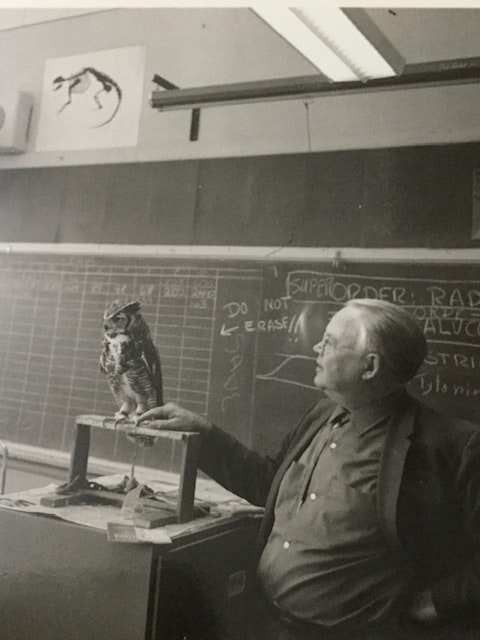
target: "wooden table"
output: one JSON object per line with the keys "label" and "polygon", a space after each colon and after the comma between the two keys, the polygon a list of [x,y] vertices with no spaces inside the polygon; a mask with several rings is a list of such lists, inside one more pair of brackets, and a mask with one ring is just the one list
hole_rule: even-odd
{"label": "wooden table", "polygon": [[[205,517],[178,527],[170,545],[110,543],[104,531],[41,515],[0,508],[0,638],[7,640],[164,640],[173,638],[173,626],[180,624],[179,632],[187,634],[189,625],[199,631],[195,637],[215,640],[212,630],[201,636],[202,627],[209,626],[212,620],[234,640],[262,638],[248,625],[256,616],[258,598],[255,593],[256,540],[260,518],[251,516]],[[217,637],[223,639],[227,634],[220,632]]]}

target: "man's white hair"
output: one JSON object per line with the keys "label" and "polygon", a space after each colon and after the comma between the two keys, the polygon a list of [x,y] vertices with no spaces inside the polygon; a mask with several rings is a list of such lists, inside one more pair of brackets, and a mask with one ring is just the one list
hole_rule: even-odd
{"label": "man's white hair", "polygon": [[415,317],[408,311],[402,307],[386,301],[367,298],[349,300],[345,306],[360,311],[360,317],[364,330],[361,334],[364,350],[378,353],[382,362],[397,379],[404,383],[411,379],[417,372],[428,352],[427,344],[422,330]]}

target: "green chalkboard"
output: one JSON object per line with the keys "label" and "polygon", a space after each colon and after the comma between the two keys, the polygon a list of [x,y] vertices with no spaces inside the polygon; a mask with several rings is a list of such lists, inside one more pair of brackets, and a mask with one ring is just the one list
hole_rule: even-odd
{"label": "green chalkboard", "polygon": [[[306,263],[275,265],[264,268],[260,318],[266,328],[258,345],[255,372],[255,424],[259,426],[255,431],[255,446],[262,450],[273,450],[278,442],[278,434],[286,431],[293,421],[318,394],[313,384],[315,360],[312,348],[320,338],[330,318],[348,299],[366,297],[385,299],[408,308],[418,319],[423,328],[429,344],[429,353],[423,366],[409,386],[409,391],[427,404],[474,422],[480,421],[480,265],[381,263],[344,263],[335,269],[331,264]],[[272,322],[286,325],[285,329],[277,330]]]}
{"label": "green chalkboard", "polygon": [[[241,355],[235,353],[222,331],[223,309],[239,297],[255,310],[260,296],[261,268],[253,264],[122,258],[16,255],[0,256],[0,298],[3,310],[0,319],[0,438],[38,446],[67,450],[71,449],[76,415],[90,413],[113,415],[116,405],[99,367],[103,309],[115,298],[138,299],[160,353],[163,372],[165,401],[176,401],[197,412],[210,414],[218,420],[224,419],[245,440],[249,440],[253,380],[247,367],[236,364],[239,359],[254,361],[255,336],[241,340]],[[132,447],[123,434],[102,434],[95,434],[91,454],[110,459],[128,461],[132,454]],[[159,451],[146,451],[143,463],[175,468],[175,453],[167,443]]]}
{"label": "green chalkboard", "polygon": [[[114,297],[138,298],[162,359],[165,398],[207,415],[242,441],[262,452],[274,450],[286,431],[319,393],[313,385],[315,364],[312,347],[319,340],[331,315],[351,297],[380,297],[408,307],[421,321],[430,345],[429,357],[410,387],[413,394],[440,409],[476,421],[480,411],[480,265],[471,264],[346,263],[336,268],[330,263],[256,260],[46,255],[12,253],[0,256],[0,439],[70,451],[76,414],[92,413],[112,415],[117,409],[98,364],[102,334],[102,313]],[[128,461],[132,454],[131,445],[121,433],[95,435],[91,454],[108,459]],[[168,443],[159,449],[145,451],[141,463],[171,469],[176,468],[178,452]]]}

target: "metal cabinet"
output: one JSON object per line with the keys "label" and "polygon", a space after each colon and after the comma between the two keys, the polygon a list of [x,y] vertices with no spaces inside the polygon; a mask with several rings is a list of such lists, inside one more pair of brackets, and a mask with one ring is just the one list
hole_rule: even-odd
{"label": "metal cabinet", "polygon": [[248,628],[248,622],[256,619],[257,598],[255,592],[256,539],[259,522],[257,518],[221,518],[206,524],[199,521],[197,528],[178,535],[170,546],[108,542],[105,532],[52,518],[0,508],[0,639],[18,640],[180,640],[184,637],[200,640],[240,640],[255,639],[256,630]]}

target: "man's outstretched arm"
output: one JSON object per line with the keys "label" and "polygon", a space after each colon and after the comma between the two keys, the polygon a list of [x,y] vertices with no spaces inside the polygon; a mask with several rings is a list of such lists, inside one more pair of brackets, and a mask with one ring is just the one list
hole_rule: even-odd
{"label": "man's outstretched arm", "polygon": [[278,455],[274,458],[267,456],[261,456],[243,445],[233,437],[216,426],[206,418],[170,402],[162,406],[151,409],[140,416],[139,421],[152,420],[153,422],[148,425],[150,428],[192,432],[198,432],[202,434],[199,464],[201,470],[228,490],[258,506],[265,506],[266,499],[273,479],[291,440],[287,437]]}

